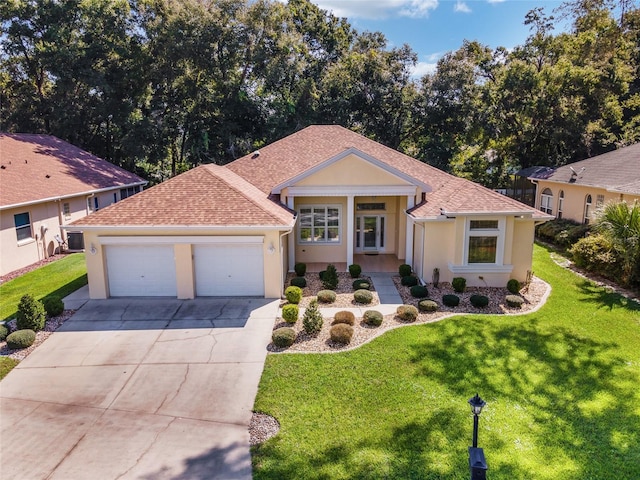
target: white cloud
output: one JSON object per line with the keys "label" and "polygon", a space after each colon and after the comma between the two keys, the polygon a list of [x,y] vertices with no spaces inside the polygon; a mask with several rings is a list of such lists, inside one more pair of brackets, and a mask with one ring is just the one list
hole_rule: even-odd
{"label": "white cloud", "polygon": [[502,3],[507,0],[487,0],[488,3],[493,4],[498,3]]}
{"label": "white cloud", "polygon": [[419,79],[423,77],[428,74],[432,74],[436,72],[437,68],[437,62],[418,62],[413,68],[411,73],[411,77],[415,79]]}
{"label": "white cloud", "polygon": [[472,11],[468,5],[465,2],[458,0],[454,6],[454,12],[467,13],[471,13]]}
{"label": "white cloud", "polygon": [[340,17],[357,18],[377,19],[393,16],[426,17],[430,11],[437,8],[439,0],[311,0],[321,8],[330,11],[335,15]]}

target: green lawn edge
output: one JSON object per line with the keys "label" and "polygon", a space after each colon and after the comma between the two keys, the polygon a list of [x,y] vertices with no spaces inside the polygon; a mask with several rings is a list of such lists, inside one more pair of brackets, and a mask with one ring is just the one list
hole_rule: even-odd
{"label": "green lawn edge", "polygon": [[488,402],[480,421],[480,447],[484,447],[491,479],[640,479],[640,384],[640,306],[555,264],[546,248],[534,246],[534,272],[553,287],[547,304],[536,312],[518,316],[459,315],[433,324],[406,327],[390,331],[368,344],[352,351],[334,354],[268,354],[254,409],[275,416],[282,426],[279,435],[251,450],[255,480],[280,478],[333,479],[401,478],[468,479],[467,449],[471,440],[472,418],[466,401],[477,392]]}

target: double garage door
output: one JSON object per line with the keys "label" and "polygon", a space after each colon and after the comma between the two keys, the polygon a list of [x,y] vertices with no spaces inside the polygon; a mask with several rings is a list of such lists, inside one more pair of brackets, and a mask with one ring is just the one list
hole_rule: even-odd
{"label": "double garage door", "polygon": [[[179,268],[192,269],[196,296],[264,296],[263,252],[261,244],[250,243],[244,244],[217,244],[192,244],[192,265],[177,266]],[[178,277],[173,244],[166,245],[105,245],[105,251],[109,289],[111,297],[152,296],[176,297]]]}

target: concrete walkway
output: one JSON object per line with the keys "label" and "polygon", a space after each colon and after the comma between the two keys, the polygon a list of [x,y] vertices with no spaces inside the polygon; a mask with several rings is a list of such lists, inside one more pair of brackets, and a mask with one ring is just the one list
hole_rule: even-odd
{"label": "concrete walkway", "polygon": [[392,276],[396,274],[388,273],[371,273],[367,275],[371,278],[376,292],[377,292],[382,306],[387,304],[396,306],[403,304],[403,302],[393,281]]}
{"label": "concrete walkway", "polygon": [[[23,361],[0,382],[0,476],[3,480],[18,479],[110,480],[121,479],[251,479],[251,465],[248,426],[279,302],[260,299],[132,299],[86,300],[77,313]],[[83,302],[79,292],[74,301]]]}

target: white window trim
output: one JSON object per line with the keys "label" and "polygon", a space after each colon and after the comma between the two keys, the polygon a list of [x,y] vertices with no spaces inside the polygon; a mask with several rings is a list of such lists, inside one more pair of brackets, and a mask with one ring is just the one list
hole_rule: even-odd
{"label": "white window trim", "polygon": [[[389,225],[388,221],[387,214],[371,213],[360,213],[355,215],[355,219],[360,219],[361,224],[361,228],[363,227],[364,217],[377,217],[384,222],[384,231],[381,235],[381,240],[382,246],[374,251],[376,251],[379,253],[387,253],[387,236],[386,238],[387,230]],[[364,253],[370,251],[363,248],[364,237],[362,236],[360,246],[356,248],[358,234],[355,228],[353,241],[354,245],[354,251],[358,253]]]}
{"label": "white window trim", "polygon": [[[553,210],[553,194],[550,189],[546,189],[541,193],[540,210],[543,212],[551,215]],[[547,190],[552,193],[543,193]]]}
{"label": "white window trim", "polygon": [[[33,223],[30,210],[25,212],[21,212],[17,214],[14,214],[14,230],[16,233],[16,239],[18,246],[21,246],[30,243],[34,242],[35,240],[33,233]],[[15,223],[15,216],[24,214],[26,213],[28,215],[29,223],[18,227]],[[22,239],[18,239],[18,229],[26,229],[27,226],[29,229],[29,236]]]}
{"label": "white window trim", "polygon": [[[470,267],[477,268],[481,270],[487,270],[487,267],[499,267],[503,266],[504,258],[504,250],[506,226],[506,222],[505,218],[493,217],[475,217],[471,218],[467,218],[465,222],[465,236],[464,241],[463,264],[466,267]],[[469,263],[468,259],[469,255],[469,238],[478,236],[484,237],[491,236],[497,237],[496,254],[496,261],[493,263]],[[498,221],[498,229],[471,229],[471,221],[485,220]]]}
{"label": "white window trim", "polygon": [[[343,223],[342,204],[304,204],[297,207],[298,212],[302,212],[302,209],[309,208],[313,210],[313,208],[324,208],[326,212],[330,208],[336,208],[338,211],[338,223],[339,239],[337,242],[323,241],[302,241],[301,236],[301,219],[298,223],[297,234],[296,238],[299,245],[314,246],[322,245],[323,246],[328,246],[341,245],[343,242]],[[324,229],[330,228],[327,224]]]}
{"label": "white window trim", "polygon": [[558,199],[557,214],[558,218],[562,218],[563,211],[564,207],[564,191],[560,190],[558,197]]}
{"label": "white window trim", "polygon": [[585,199],[583,212],[583,224],[589,224],[591,220],[593,203],[593,198],[591,194],[587,194],[586,196],[585,194]]}

